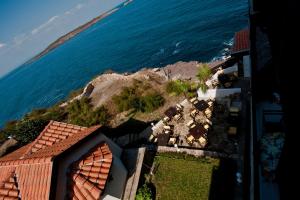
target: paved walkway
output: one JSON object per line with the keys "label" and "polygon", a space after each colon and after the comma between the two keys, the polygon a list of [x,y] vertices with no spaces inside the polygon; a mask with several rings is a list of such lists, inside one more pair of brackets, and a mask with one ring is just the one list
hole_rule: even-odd
{"label": "paved walkway", "polygon": [[[134,200],[136,195],[137,190],[141,172],[141,170],[144,158],[146,148],[137,148],[139,149],[134,149],[126,151],[127,155],[127,156],[131,157],[131,161],[132,160],[136,159],[135,165],[131,166],[131,169],[129,169],[129,176],[125,187],[125,191],[122,199],[125,200]],[[134,172],[130,174],[130,171]]]}
{"label": "paved walkway", "polygon": [[232,158],[236,159],[237,157],[237,155],[235,154],[229,155],[212,151],[208,151],[195,149],[179,148],[163,146],[158,146],[157,151],[158,152],[162,153],[163,152],[172,152],[181,153],[185,153],[189,155],[192,155],[196,157],[202,157],[206,156],[218,158]]}

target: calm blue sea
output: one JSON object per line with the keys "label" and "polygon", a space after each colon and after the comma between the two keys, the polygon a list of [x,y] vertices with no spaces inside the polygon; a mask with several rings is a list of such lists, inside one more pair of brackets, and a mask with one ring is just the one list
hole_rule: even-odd
{"label": "calm blue sea", "polygon": [[248,22],[248,0],[242,0],[134,0],[133,2],[110,16],[104,19],[56,49],[35,62],[21,66],[6,76],[0,79],[0,127],[8,120],[20,118],[27,112],[35,108],[48,107],[65,98],[72,90],[82,87],[94,77],[107,69],[111,69],[119,72],[134,71],[144,67],[154,67],[161,66],[179,61],[189,61],[193,60],[204,61],[209,61],[221,55],[231,42],[235,32],[247,26]]}

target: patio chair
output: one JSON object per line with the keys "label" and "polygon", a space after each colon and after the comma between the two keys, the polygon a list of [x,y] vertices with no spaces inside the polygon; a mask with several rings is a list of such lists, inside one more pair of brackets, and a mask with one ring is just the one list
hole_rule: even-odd
{"label": "patio chair", "polygon": [[199,143],[201,147],[205,147],[207,143],[207,140],[203,137],[201,136],[198,140]]}
{"label": "patio chair", "polygon": [[166,127],[166,125],[162,127],[165,129],[163,130],[171,130],[171,127],[167,125]]}
{"label": "patio chair", "polygon": [[192,102],[194,105],[198,103],[200,101],[196,100],[193,102]]}
{"label": "patio chair", "polygon": [[191,120],[186,124],[188,126],[186,127],[190,127],[193,123],[194,125],[194,122],[195,121]]}
{"label": "patio chair", "polygon": [[165,129],[164,134],[170,134],[172,132],[170,130],[166,130]]}
{"label": "patio chair", "polygon": [[187,137],[186,138],[188,144],[192,144],[193,143],[195,138],[191,135]]}
{"label": "patio chair", "polygon": [[194,122],[190,127],[191,130],[193,128],[197,126],[196,125]]}
{"label": "patio chair", "polygon": [[180,104],[176,104],[176,107],[178,111],[182,111],[183,110],[183,106]]}
{"label": "patio chair", "polygon": [[194,103],[197,99],[197,97],[195,97],[189,100],[191,101],[189,102]]}
{"label": "patio chair", "polygon": [[182,115],[180,114],[176,114],[174,117],[175,120],[177,121],[182,118]]}
{"label": "patio chair", "polygon": [[210,118],[212,114],[212,111],[208,108],[207,108],[204,113],[206,113],[204,114],[208,117],[206,118]]}
{"label": "patio chair", "polygon": [[205,122],[211,126],[212,126],[212,121],[208,119],[204,120],[207,121]]}
{"label": "patio chair", "polygon": [[174,145],[176,142],[176,138],[171,137],[169,140],[168,145]]}
{"label": "patio chair", "polygon": [[207,130],[208,130],[210,126],[207,124],[206,123],[203,127]]}
{"label": "patio chair", "polygon": [[163,122],[166,123],[170,121],[170,118],[167,116],[166,115],[163,119]]}
{"label": "patio chair", "polygon": [[191,114],[190,112],[191,117],[195,117],[198,113],[199,112],[195,109],[193,110],[192,110]]}

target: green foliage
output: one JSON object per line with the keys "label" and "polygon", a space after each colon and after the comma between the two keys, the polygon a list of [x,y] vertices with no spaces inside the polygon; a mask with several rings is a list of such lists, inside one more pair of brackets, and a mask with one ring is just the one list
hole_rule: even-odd
{"label": "green foliage", "polygon": [[4,130],[2,130],[3,133],[6,137],[11,136],[12,136],[17,140],[23,144],[29,143],[35,139],[45,127],[49,121],[42,119],[22,119],[22,120],[15,123],[13,124],[15,125],[9,124],[6,125]]}
{"label": "green foliage", "polygon": [[135,199],[138,200],[152,200],[153,198],[152,199],[152,194],[151,189],[146,185],[148,184],[144,184],[141,188],[139,188]]}
{"label": "green foliage", "polygon": [[199,86],[203,93],[207,93],[206,92],[208,88],[208,86],[204,83],[200,83]]}
{"label": "green foliage", "polygon": [[204,65],[200,66],[198,71],[197,76],[200,81],[200,82],[204,82],[210,77],[212,72],[211,71],[211,70],[207,64],[202,64]]}
{"label": "green foliage", "polygon": [[89,98],[84,97],[83,99],[73,101],[73,102],[68,104],[67,109],[66,109],[68,114],[67,119],[68,117],[67,121],[70,123],[75,124],[82,126],[86,126],[88,127],[94,125],[100,124],[104,124],[108,121],[109,117],[108,111],[107,110],[104,106],[98,107],[98,108],[94,110]]}
{"label": "green foliage", "polygon": [[171,81],[167,83],[166,87],[166,91],[170,94],[174,93],[174,94],[178,96],[179,95],[184,93],[187,92],[189,88],[189,84],[186,82],[184,82],[180,80],[174,80],[176,81]]}
{"label": "green foliage", "polygon": [[201,65],[198,71],[198,74],[196,75],[200,81],[200,82],[199,86],[202,91],[203,92],[205,93],[206,92],[208,88],[206,84],[205,83],[206,80],[210,77],[212,73],[211,70],[207,64],[203,64],[202,67]]}
{"label": "green foliage", "polygon": [[84,88],[80,88],[75,90],[74,90],[70,92],[67,98],[68,99],[70,100],[81,94],[82,94],[82,93],[84,90]]}
{"label": "green foliage", "polygon": [[41,116],[48,110],[46,109],[41,108],[40,109],[36,109],[32,110],[30,113],[24,114],[26,115],[22,118],[29,120],[40,118],[40,116]]}
{"label": "green foliage", "polygon": [[6,136],[5,131],[4,133],[1,129],[0,131],[0,144],[4,142],[6,140]]}
{"label": "green foliage", "polygon": [[133,87],[124,87],[122,91],[119,95],[115,95],[112,97],[113,101],[117,106],[117,107],[120,112],[129,110],[129,109],[133,108],[138,107],[139,103],[139,97],[138,99],[137,89]]}
{"label": "green foliage", "polygon": [[164,104],[165,100],[160,94],[156,93],[152,93],[141,97],[140,100],[139,109],[140,111],[148,113],[153,111]]}
{"label": "green foliage", "polygon": [[114,95],[112,98],[114,103],[117,107],[120,112],[125,111],[132,109],[136,111],[147,112],[151,112],[163,105],[165,101],[163,97],[157,92],[151,88],[151,86],[147,84],[143,84],[139,82],[135,82],[132,87],[124,87],[123,89],[119,95]]}
{"label": "green foliage", "polygon": [[54,106],[47,109],[47,110],[44,115],[44,119],[46,119],[50,121],[50,120],[61,121],[65,121],[65,120],[67,117],[67,113],[64,108],[62,108],[58,106]]}
{"label": "green foliage", "polygon": [[47,109],[36,109],[25,115],[21,120],[17,120],[8,122],[0,132],[0,142],[4,141],[8,136],[13,136],[17,140],[21,142],[21,144],[25,144],[34,140],[40,133],[49,122],[51,120],[67,122],[74,124],[88,127],[94,125],[107,123],[109,117],[108,110],[103,106],[93,109],[93,107],[90,103],[90,99],[86,98],[82,98],[81,100],[76,100],[71,103],[65,108],[55,105]]}
{"label": "green foliage", "polygon": [[177,96],[183,94],[186,96],[191,97],[195,96],[197,88],[197,84],[189,82],[190,81],[174,80],[176,81],[171,81],[167,83],[166,88],[167,93],[171,94],[175,94]]}

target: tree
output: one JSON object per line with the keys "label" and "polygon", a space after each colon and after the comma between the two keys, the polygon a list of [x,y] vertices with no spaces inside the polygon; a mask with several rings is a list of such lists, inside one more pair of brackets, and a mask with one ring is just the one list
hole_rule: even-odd
{"label": "tree", "polygon": [[48,120],[40,119],[29,119],[31,120],[24,119],[20,121],[19,121],[14,128],[14,129],[9,130],[6,134],[13,136],[14,138],[23,144],[26,144],[33,141],[40,133],[45,127],[49,122]]}
{"label": "tree", "polygon": [[139,188],[135,199],[138,200],[152,200],[152,194],[151,189],[146,185],[148,184],[144,184],[141,188]]}
{"label": "tree", "polygon": [[202,64],[199,68],[198,72],[196,76],[197,76],[200,82],[200,87],[203,92],[206,92],[207,88],[207,85],[205,83],[207,80],[211,75],[211,70],[207,64]]}

